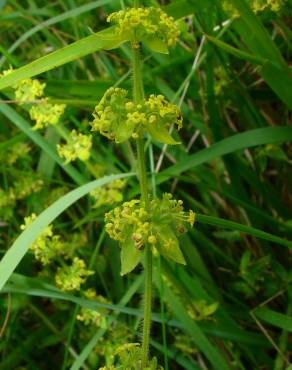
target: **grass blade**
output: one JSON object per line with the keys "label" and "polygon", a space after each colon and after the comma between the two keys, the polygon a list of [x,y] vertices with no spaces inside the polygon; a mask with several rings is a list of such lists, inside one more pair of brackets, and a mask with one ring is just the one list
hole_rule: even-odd
{"label": "grass blade", "polygon": [[231,221],[216,217],[209,216],[198,214],[196,216],[196,220],[199,222],[228,229],[240,231],[252,236],[269,241],[292,248],[292,242],[266,232],[247,226]]}
{"label": "grass blade", "polygon": [[192,155],[180,162],[168,168],[160,173],[157,178],[160,183],[168,179],[173,176],[180,174],[185,171],[189,170],[199,165],[210,161],[216,158],[236,151],[255,146],[269,144],[269,143],[286,142],[292,140],[292,127],[286,126],[282,127],[274,127],[262,128],[251,130],[231,136],[218,142],[217,142],[210,147],[202,150]]}

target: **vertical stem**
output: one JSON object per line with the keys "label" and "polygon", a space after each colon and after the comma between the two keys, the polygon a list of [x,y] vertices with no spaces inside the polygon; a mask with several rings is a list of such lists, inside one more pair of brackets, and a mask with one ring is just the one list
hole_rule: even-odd
{"label": "vertical stem", "polygon": [[[146,243],[145,248],[145,277],[144,300],[144,315],[142,341],[142,370],[148,366],[149,342],[151,322],[152,285],[152,253],[150,245]],[[140,103],[144,98],[142,77],[141,74],[141,63],[139,50],[140,46],[137,40],[132,43],[133,57],[133,99],[136,104]],[[149,206],[149,201],[147,181],[146,163],[144,149],[144,143],[142,138],[138,138],[137,143],[138,166],[141,197],[145,204],[146,210]],[[135,8],[139,6],[139,1],[135,0],[134,4]]]}
{"label": "vertical stem", "polygon": [[148,243],[145,247],[145,277],[144,300],[144,319],[143,324],[142,347],[142,370],[148,366],[149,344],[150,333],[151,323],[151,314],[152,292],[152,253],[151,248]]}
{"label": "vertical stem", "polygon": [[145,203],[145,207],[148,208],[149,204],[148,190],[147,181],[146,165],[145,161],[144,144],[143,140],[139,138],[137,141],[137,146],[138,166],[139,178],[141,194],[142,199]]}

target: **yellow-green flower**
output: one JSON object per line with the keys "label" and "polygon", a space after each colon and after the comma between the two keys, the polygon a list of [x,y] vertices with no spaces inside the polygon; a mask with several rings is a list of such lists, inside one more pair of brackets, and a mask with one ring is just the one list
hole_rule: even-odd
{"label": "yellow-green flower", "polygon": [[[249,5],[255,14],[256,13],[261,13],[261,12],[269,10],[275,12],[279,12],[283,7],[287,1],[288,0],[248,0]],[[228,0],[224,0],[222,4],[223,4],[223,7],[226,12],[234,17],[238,17],[239,13],[235,7]]]}
{"label": "yellow-green flower", "polygon": [[[171,259],[178,263],[185,264],[184,258],[179,246],[178,236],[186,231],[184,224],[188,223],[193,227],[195,220],[195,214],[193,211],[185,212],[182,201],[173,199],[171,194],[164,194],[162,199],[155,198],[150,201],[150,205],[146,209],[144,203],[140,200],[134,199],[125,203],[105,214],[105,227],[106,231],[111,238],[118,241],[121,247],[122,274],[130,272],[139,262],[140,251],[145,244],[148,243],[161,254],[167,258]],[[128,259],[131,254],[133,259]]]}
{"label": "yellow-green flower", "polygon": [[15,86],[14,84],[15,92],[15,99],[19,101],[24,103],[27,102],[31,102],[43,96],[43,92],[45,87],[45,83],[40,83],[40,81],[35,79],[36,80],[30,79],[25,79],[18,82]]}
{"label": "yellow-green flower", "polygon": [[[58,255],[62,255],[63,245],[59,235],[53,235],[52,225],[45,227],[40,236],[35,240],[31,246],[31,249],[34,254],[35,258],[39,261],[44,265],[48,265]],[[29,224],[30,224],[35,220],[37,216],[33,213],[31,216],[25,217],[24,222],[25,222],[21,227],[22,230],[25,230]]]}
{"label": "yellow-green flower", "polygon": [[95,203],[92,208],[96,208],[99,207],[103,205],[109,205],[115,203],[121,202],[123,199],[123,188],[125,187],[126,181],[121,179],[119,179],[112,182],[111,183],[98,188],[90,192],[90,195],[95,199]]}
{"label": "yellow-green flower", "polygon": [[[79,314],[77,315],[77,319],[82,322],[86,325],[93,325],[100,328],[105,328],[106,326],[106,316],[105,316],[109,311],[108,309],[104,308],[99,310],[99,312],[92,310],[88,308],[82,307]],[[96,294],[95,290],[91,289],[89,289],[85,291],[85,297],[90,300],[100,302],[98,303],[108,304],[110,303],[107,299],[100,295]]]}
{"label": "yellow-green flower", "polygon": [[172,124],[176,124],[179,130],[182,126],[182,118],[180,110],[177,106],[171,103],[162,95],[150,95],[149,99],[144,99],[141,103],[136,104],[129,98],[126,90],[118,88],[109,88],[106,92],[97,106],[93,115],[94,119],[91,125],[93,131],[98,131],[103,135],[110,139],[120,143],[131,138],[137,139],[145,132],[149,132],[154,139],[162,143],[173,144],[178,144],[171,136],[168,130]]}
{"label": "yellow-green flower", "polygon": [[168,46],[172,46],[175,44],[180,32],[175,22],[173,17],[168,16],[164,11],[157,7],[152,7],[144,8],[132,8],[113,13],[107,18],[107,21],[116,24],[117,32],[124,35],[129,35],[130,40],[134,41],[134,39],[140,41],[159,40]]}
{"label": "yellow-green flower", "polygon": [[88,276],[89,276],[95,273],[86,269],[86,265],[83,259],[76,257],[72,260],[72,265],[68,265],[61,267],[59,267],[55,276],[55,281],[57,286],[61,289],[65,291],[72,291],[76,290],[79,291],[81,286],[86,280]]}
{"label": "yellow-green flower", "polygon": [[58,154],[66,160],[66,164],[77,159],[77,158],[83,161],[87,161],[90,156],[90,150],[92,146],[92,139],[91,135],[86,135],[79,133],[75,130],[72,130],[69,136],[68,143],[61,145],[57,145]]}
{"label": "yellow-green flower", "polygon": [[34,130],[43,128],[49,125],[55,125],[58,123],[61,116],[64,112],[65,108],[65,104],[53,104],[49,103],[47,99],[43,99],[41,103],[35,105],[30,109],[29,113],[32,120],[36,121],[36,123],[33,128]]}

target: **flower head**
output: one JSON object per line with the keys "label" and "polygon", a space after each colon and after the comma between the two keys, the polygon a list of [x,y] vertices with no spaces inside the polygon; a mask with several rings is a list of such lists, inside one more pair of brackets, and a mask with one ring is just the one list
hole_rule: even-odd
{"label": "flower head", "polygon": [[126,181],[122,179],[118,179],[108,184],[98,188],[90,192],[90,195],[95,199],[95,203],[92,208],[97,208],[103,205],[109,205],[114,203],[121,202],[123,199],[123,190],[126,184]]}
{"label": "flower head", "polygon": [[33,106],[30,110],[29,113],[32,120],[36,121],[36,123],[34,127],[33,128],[34,130],[43,128],[51,124],[52,125],[56,125],[58,122],[65,109],[65,104],[53,104],[49,103],[47,99],[43,99],[41,103]]}
{"label": "flower head", "polygon": [[40,83],[40,81],[35,79],[36,80],[30,79],[24,79],[19,82],[14,86],[15,88],[15,99],[20,101],[24,103],[26,102],[30,102],[35,100],[43,95],[43,91],[45,87],[45,83]]}
{"label": "flower head", "polygon": [[83,161],[87,161],[90,156],[90,150],[92,146],[92,139],[91,135],[86,135],[79,133],[75,130],[72,130],[69,136],[68,143],[61,145],[57,145],[58,154],[66,160],[66,164],[77,159],[77,158]]}
{"label": "flower head", "polygon": [[89,276],[95,273],[86,269],[86,265],[83,259],[76,257],[73,260],[72,265],[63,266],[58,268],[55,278],[56,284],[59,288],[65,291],[69,291],[80,290],[80,286],[85,282],[88,276]]}
{"label": "flower head", "polygon": [[[52,225],[49,225],[44,229],[39,237],[35,240],[31,246],[31,249],[34,254],[35,258],[39,261],[44,265],[48,265],[57,255],[61,255],[63,251],[63,244],[61,240],[59,235],[54,235],[53,232]],[[30,215],[32,216],[25,217],[23,226],[22,224],[20,229],[25,230],[29,224],[30,224],[38,217],[34,213]]]}
{"label": "flower head", "polygon": [[106,19],[109,22],[115,23],[117,28],[117,32],[121,34],[127,34],[132,42],[135,38],[140,41],[144,41],[158,39],[168,46],[172,46],[174,45],[179,34],[179,30],[175,22],[173,17],[168,16],[164,11],[157,7],[152,7],[144,8],[132,8],[113,13]]}
{"label": "flower head", "polygon": [[[99,311],[92,310],[88,308],[84,307],[81,307],[80,313],[77,315],[77,319],[82,322],[86,325],[93,325],[100,328],[105,328],[106,326],[106,316],[104,316],[108,313],[108,309],[105,308],[99,309]],[[85,291],[85,297],[90,300],[105,304],[109,304],[110,303],[107,299],[100,295],[96,294],[95,290],[91,289],[89,289]]]}
{"label": "flower head", "polygon": [[176,124],[179,130],[182,126],[182,118],[181,113],[178,107],[170,102],[162,95],[152,95],[138,104],[136,104],[128,98],[128,92],[120,88],[109,88],[106,92],[100,102],[96,107],[93,115],[94,119],[91,125],[93,131],[98,131],[103,135],[110,139],[120,143],[131,138],[137,139],[145,132],[149,132],[154,139],[162,143],[173,144],[177,143],[170,135],[168,131],[171,124]]}
{"label": "flower head", "polygon": [[180,251],[177,237],[186,230],[184,224],[188,223],[193,226],[195,219],[195,215],[193,211],[185,212],[182,201],[173,199],[171,194],[165,193],[161,199],[155,198],[150,201],[150,206],[146,209],[143,202],[135,199],[124,203],[118,207],[105,214],[106,230],[112,239],[119,241],[122,249],[128,244],[130,239],[134,244],[136,249],[140,250],[147,243],[157,247],[160,253],[180,263],[185,263],[181,251]]}

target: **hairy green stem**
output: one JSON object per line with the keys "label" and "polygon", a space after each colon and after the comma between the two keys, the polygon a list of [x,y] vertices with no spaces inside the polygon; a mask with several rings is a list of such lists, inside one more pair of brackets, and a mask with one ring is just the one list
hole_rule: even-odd
{"label": "hairy green stem", "polygon": [[145,203],[145,207],[148,208],[149,198],[148,193],[147,178],[146,167],[145,158],[144,147],[144,143],[142,139],[138,139],[137,142],[137,148],[138,166],[139,178],[141,194],[142,199]]}
{"label": "hairy green stem", "polygon": [[144,319],[143,324],[142,347],[142,370],[148,366],[149,348],[149,344],[151,324],[151,315],[152,293],[152,253],[151,248],[148,243],[145,247],[145,277],[144,300]]}
{"label": "hairy green stem", "polygon": [[[145,271],[144,305],[144,315],[142,341],[142,363],[141,365],[142,369],[147,368],[149,361],[149,345],[151,321],[152,286],[152,251],[150,245],[146,244],[145,247],[145,263],[144,267]],[[132,43],[133,57],[133,98],[135,103],[138,104],[142,101],[144,97],[142,76],[141,75],[141,62],[139,50],[140,46],[136,40]],[[146,210],[149,206],[149,199],[147,181],[146,163],[145,159],[144,142],[142,138],[138,138],[137,143],[138,167],[141,197],[145,204]],[[133,4],[137,7],[140,3],[136,0]]]}

